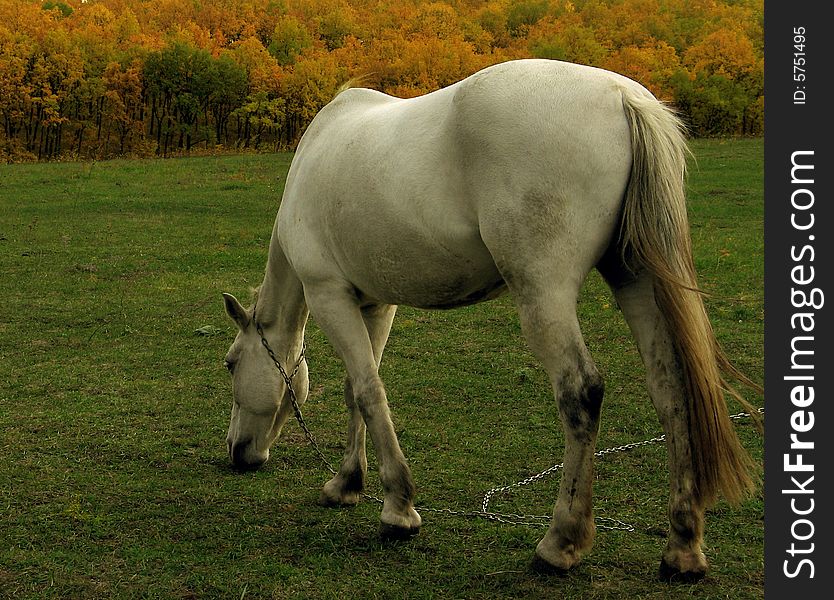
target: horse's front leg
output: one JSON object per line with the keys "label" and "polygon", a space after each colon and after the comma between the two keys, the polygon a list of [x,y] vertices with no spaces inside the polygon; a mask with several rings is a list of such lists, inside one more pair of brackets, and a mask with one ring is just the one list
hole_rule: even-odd
{"label": "horse's front leg", "polygon": [[354,399],[353,391],[349,377],[345,378],[344,397],[349,414],[349,419],[346,450],[338,471],[324,486],[320,494],[319,503],[325,506],[350,506],[358,504],[365,486],[367,468],[367,461],[365,448],[366,428],[363,418]]}
{"label": "horse's front leg", "polygon": [[[349,414],[349,420],[346,451],[338,472],[333,478],[326,483],[321,493],[319,502],[324,506],[354,505],[359,502],[365,486],[367,467],[367,461],[365,449],[366,425],[355,399],[350,377],[345,377],[344,398]],[[375,361],[378,368],[388,338],[397,306],[381,305],[363,309],[362,314],[373,348]]]}
{"label": "horse's front leg", "polygon": [[[344,362],[347,370],[354,402],[369,432],[376,451],[384,494],[381,532],[386,537],[407,537],[417,534],[422,520],[413,505],[415,489],[411,473],[400,447],[391,418],[384,386],[378,374],[378,358],[381,354],[383,343],[375,348],[371,338],[376,334],[367,310],[364,315],[349,285],[325,284],[304,285],[308,305],[314,317]],[[343,481],[347,481],[355,470],[345,469]],[[361,426],[352,429],[354,442],[361,431]],[[390,322],[393,318],[393,308],[389,315],[386,329],[390,329]],[[336,482],[325,487],[339,486],[340,478],[337,473]]]}

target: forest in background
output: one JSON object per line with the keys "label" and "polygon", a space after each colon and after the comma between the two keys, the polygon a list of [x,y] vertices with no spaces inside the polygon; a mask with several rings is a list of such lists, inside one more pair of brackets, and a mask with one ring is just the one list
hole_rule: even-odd
{"label": "forest in background", "polygon": [[383,0],[0,0],[0,161],[166,155],[246,149],[293,149],[310,120],[348,79],[361,76],[364,85],[401,97],[413,97],[451,84],[491,64],[523,57],[560,59],[609,69],[631,77],[677,108],[694,136],[759,135],[763,132],[763,0]]}

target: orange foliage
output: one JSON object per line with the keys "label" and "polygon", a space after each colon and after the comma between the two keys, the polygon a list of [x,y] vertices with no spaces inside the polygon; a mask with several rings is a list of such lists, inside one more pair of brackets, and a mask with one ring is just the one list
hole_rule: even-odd
{"label": "orange foliage", "polygon": [[680,60],[674,49],[667,43],[663,41],[656,41],[640,47],[630,46],[622,47],[609,55],[603,64],[605,68],[622,74],[642,83],[659,98],[671,102],[673,98],[669,92],[669,83],[673,75],[681,69]]}
{"label": "orange foliage", "polygon": [[[448,85],[488,65],[515,58],[538,57],[569,60],[615,70],[644,84],[656,95],[678,105],[696,133],[761,133],[763,63],[762,0],[189,0],[0,0],[0,154],[9,157],[33,156],[47,158],[69,153],[102,156],[172,150],[160,140],[186,140],[175,148],[213,148],[216,144],[293,146],[312,117],[346,79],[363,75],[370,85],[397,96],[415,96]],[[171,82],[149,80],[149,76],[168,78],[163,69],[146,70],[149,61],[179,46],[168,56]],[[177,99],[166,92],[176,79]]]}
{"label": "orange foliage", "polygon": [[743,32],[734,30],[720,29],[711,33],[687,50],[684,55],[684,61],[691,72],[696,73],[702,72],[711,75],[719,75],[730,78],[746,75],[760,67],[752,42]]}

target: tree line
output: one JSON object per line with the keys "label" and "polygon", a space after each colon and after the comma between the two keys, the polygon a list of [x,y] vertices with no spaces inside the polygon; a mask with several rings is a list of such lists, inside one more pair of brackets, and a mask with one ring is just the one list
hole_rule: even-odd
{"label": "tree line", "polygon": [[366,85],[404,98],[418,95],[452,83],[488,65],[515,58],[534,57],[568,60],[613,70],[637,80],[678,109],[694,135],[759,135],[763,126],[763,0],[451,0],[430,2],[417,0],[171,0],[0,0],[0,160],[166,155],[198,151],[293,148],[311,119],[345,81],[360,76]]}

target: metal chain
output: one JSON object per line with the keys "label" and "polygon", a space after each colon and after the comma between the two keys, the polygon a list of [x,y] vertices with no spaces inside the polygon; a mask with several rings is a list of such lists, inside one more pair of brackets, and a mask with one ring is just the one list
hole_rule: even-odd
{"label": "metal chain", "polygon": [[[496,515],[500,517],[517,518],[521,517],[525,522],[520,524],[528,524],[527,521],[533,519],[540,521],[549,520],[550,517],[543,515],[503,515],[499,513],[489,513],[489,507],[490,501],[494,495],[529,485],[545,478],[559,470],[563,469],[563,463],[558,463],[538,473],[512,484],[492,488],[484,494],[480,515]],[[666,438],[665,434],[653,438],[600,450],[594,453],[595,458],[601,458],[608,455],[620,453],[663,442]],[[634,531],[634,527],[619,520],[603,517],[595,517],[598,529]],[[729,416],[732,421],[750,417],[749,413],[741,412]],[[760,407],[756,410],[760,414],[764,414],[764,408]]]}
{"label": "metal chain", "polygon": [[[484,519],[508,524],[535,527],[547,527],[551,519],[551,515],[538,515],[494,512],[488,509],[493,496],[533,484],[546,478],[565,467],[563,463],[557,463],[540,472],[512,484],[494,487],[484,493],[480,511],[469,511],[446,508],[434,508],[423,506],[416,506],[422,511],[459,517]],[[292,382],[301,365],[306,359],[306,342],[303,342],[300,356],[292,372],[287,374],[265,337],[262,327],[257,321],[253,311],[253,320],[263,345],[285,382],[296,419],[310,445],[331,474],[338,474],[319,446],[303,417]],[[594,453],[594,457],[599,458],[663,442],[666,438],[665,434],[653,438],[600,450]],[[602,530],[617,530],[635,532],[634,526],[615,518],[595,516],[596,528]],[[752,416],[748,413],[741,412],[730,416],[733,421]],[[383,500],[373,495],[364,493],[363,498],[382,504]],[[764,407],[759,407],[758,414],[764,414]]]}

